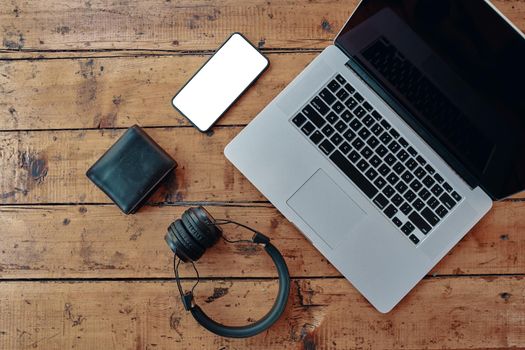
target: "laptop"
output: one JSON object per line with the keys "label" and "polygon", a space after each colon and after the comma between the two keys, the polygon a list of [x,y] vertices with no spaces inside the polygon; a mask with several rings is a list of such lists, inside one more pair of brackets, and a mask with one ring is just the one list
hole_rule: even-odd
{"label": "laptop", "polygon": [[493,202],[525,189],[525,101],[523,86],[525,79],[525,37],[489,1],[362,0],[331,45],[318,56],[245,128],[226,146],[225,155],[311,242],[379,312],[388,312],[416,285],[491,208]]}

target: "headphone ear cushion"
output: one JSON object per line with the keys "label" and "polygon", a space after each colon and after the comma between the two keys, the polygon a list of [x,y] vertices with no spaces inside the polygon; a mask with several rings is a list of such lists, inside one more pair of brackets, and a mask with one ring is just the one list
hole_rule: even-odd
{"label": "headphone ear cushion", "polygon": [[190,259],[188,255],[189,255],[187,248],[183,245],[182,245],[180,241],[175,234],[175,226],[173,222],[168,228],[168,230],[165,236],[165,240],[172,251],[184,262],[188,262]]}
{"label": "headphone ear cushion", "polygon": [[201,246],[193,239],[184,226],[181,220],[177,219],[174,223],[174,231],[175,235],[178,240],[186,249],[188,257],[193,261],[197,261],[204,253],[205,249]]}
{"label": "headphone ear cushion", "polygon": [[222,236],[222,229],[215,224],[215,221],[211,214],[201,206],[197,207],[194,207],[189,210],[193,217],[195,222],[198,222],[201,226],[205,227],[208,232],[217,240]]}
{"label": "headphone ear cushion", "polygon": [[195,224],[187,211],[182,214],[181,220],[187,230],[195,241],[205,249],[211,247],[215,243],[215,239],[209,235],[208,230],[203,230]]}

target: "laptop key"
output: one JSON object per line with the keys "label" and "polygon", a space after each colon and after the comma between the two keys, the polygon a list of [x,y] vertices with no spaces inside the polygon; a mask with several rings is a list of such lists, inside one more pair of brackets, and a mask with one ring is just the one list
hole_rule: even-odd
{"label": "laptop key", "polygon": [[353,110],[358,104],[358,103],[353,97],[349,97],[345,104],[350,110]]}
{"label": "laptop key", "polygon": [[371,112],[373,110],[373,106],[369,104],[370,103],[366,101],[363,103],[363,107],[369,112]]}
{"label": "laptop key", "polygon": [[[374,185],[380,189],[382,189],[386,184],[386,182],[384,178],[380,176],[379,177],[378,176],[374,182]],[[372,168],[368,170],[370,171]]]}
{"label": "laptop key", "polygon": [[419,230],[425,234],[427,234],[431,231],[432,227],[416,212],[414,210],[408,217],[409,219]]}
{"label": "laptop key", "polygon": [[420,241],[418,237],[413,234],[409,236],[409,238],[414,244],[418,244]]}
{"label": "laptop key", "polygon": [[425,220],[433,226],[435,226],[440,220],[438,216],[434,214],[432,210],[431,210],[427,207],[426,207],[421,211],[421,215],[425,218]]}
{"label": "laptop key", "polygon": [[425,188],[423,188],[418,194],[421,199],[426,200],[431,196],[431,193]]}
{"label": "laptop key", "polygon": [[353,119],[349,124],[351,128],[355,131],[357,131],[362,127],[362,123],[357,119]]}
{"label": "laptop key", "polygon": [[355,115],[359,118],[362,118],[366,113],[366,111],[360,106],[358,107],[353,111]]}
{"label": "laptop key", "polygon": [[362,149],[361,154],[361,155],[367,159],[371,157],[370,156],[374,153],[373,152],[368,146],[366,146]]}
{"label": "laptop key", "polygon": [[402,223],[400,219],[398,217],[394,217],[393,219],[392,217],[392,222],[398,227],[400,227]]}
{"label": "laptop key", "polygon": [[388,218],[392,218],[398,211],[398,209],[394,206],[391,204],[383,211]]}
{"label": "laptop key", "polygon": [[408,188],[408,187],[404,182],[400,181],[400,183],[399,181],[395,187],[395,189],[399,192],[397,193],[403,194]]}
{"label": "laptop key", "polygon": [[381,163],[382,162],[380,158],[376,155],[375,155],[369,160],[372,165],[377,168]]}
{"label": "laptop key", "polygon": [[351,162],[356,163],[361,157],[357,151],[355,150],[354,150],[349,154],[348,158]]}
{"label": "laptop key", "polygon": [[330,91],[333,92],[337,91],[339,89],[340,85],[336,80],[332,80],[327,86]]}
{"label": "laptop key", "polygon": [[413,203],[414,208],[419,211],[420,210],[424,208],[425,207],[425,203],[419,198],[417,198]]}
{"label": "laptop key", "polygon": [[408,169],[412,170],[417,166],[417,162],[412,158],[408,159],[405,163],[405,164],[408,168]]}
{"label": "laptop key", "polygon": [[335,130],[331,125],[327,124],[326,126],[321,129],[323,130],[321,130],[324,135],[328,137],[332,135],[333,134]]}
{"label": "laptop key", "polygon": [[452,209],[456,204],[456,203],[445,191],[439,198],[441,202],[442,203],[443,203],[447,209]]}
{"label": "laptop key", "polygon": [[418,162],[419,163],[424,166],[425,164],[426,166],[426,162],[424,158],[420,155],[419,154],[416,158],[416,159]]}
{"label": "laptop key", "polygon": [[341,119],[347,123],[350,122],[350,121],[353,117],[353,115],[347,110],[345,110],[341,115]]}
{"label": "laptop key", "polygon": [[448,211],[443,205],[440,205],[435,211],[441,218],[445,217],[447,215]]}
{"label": "laptop key", "polygon": [[357,92],[355,93],[354,94],[354,98],[360,103],[364,101],[364,98]]}
{"label": "laptop key", "polygon": [[332,124],[336,123],[339,119],[339,116],[333,112],[331,112],[326,116],[326,120],[328,120],[328,122]]}
{"label": "laptop key", "polygon": [[396,153],[401,147],[396,141],[392,141],[388,146],[388,148],[389,148],[391,152]]}
{"label": "laptop key", "polygon": [[435,184],[435,180],[429,175],[428,175],[423,179],[423,183],[426,187],[430,188]]}
{"label": "laptop key", "polygon": [[343,139],[342,136],[336,133],[336,134],[333,135],[330,139],[334,145],[335,143],[336,147],[338,145],[342,142]]}
{"label": "laptop key", "polygon": [[411,190],[408,190],[403,196],[409,203],[413,201],[416,197],[415,193]]}
{"label": "laptop key", "polygon": [[366,172],[365,174],[368,179],[373,180],[377,177],[378,174],[376,170],[372,167],[370,167]]}
{"label": "laptop key", "polygon": [[390,132],[391,135],[396,139],[400,136],[398,132],[395,129],[391,129]]}
{"label": "laptop key", "polygon": [[314,109],[311,105],[307,105],[302,111],[305,116],[315,125],[319,128],[321,128],[326,122]]}
{"label": "laptop key", "polygon": [[344,86],[347,91],[351,94],[353,94],[355,91],[354,87],[348,83],[346,84],[344,85],[346,86]]}
{"label": "laptop key", "polygon": [[411,156],[412,155],[414,157],[416,157],[418,155],[416,150],[411,146],[410,145],[407,149],[407,150]]}
{"label": "laptop key", "polygon": [[384,176],[386,176],[390,171],[389,167],[385,164],[382,164],[378,169],[379,172]]}
{"label": "laptop key", "polygon": [[292,120],[293,123],[298,127],[299,127],[306,121],[306,117],[301,113],[298,113]]}
{"label": "laptop key", "polygon": [[336,150],[330,157],[330,158],[334,163],[346,176],[352,180],[355,185],[369,198],[373,198],[378,192],[378,191],[369,180],[364,177],[354,165],[348,161],[342,153]]}
{"label": "laptop key", "polygon": [[365,142],[358,138],[357,138],[352,142],[352,146],[356,149],[359,150],[363,147],[364,143]]}
{"label": "laptop key", "polygon": [[403,202],[403,198],[400,195],[396,193],[392,198],[392,204],[393,202],[396,206],[400,206]]}
{"label": "laptop key", "polygon": [[343,104],[339,101],[335,103],[332,107],[335,112],[339,114],[345,109]]}
{"label": "laptop key", "polygon": [[392,136],[388,133],[385,131],[380,137],[379,139],[385,144],[387,144],[392,140]]}
{"label": "laptop key", "polygon": [[370,135],[371,134],[369,130],[365,128],[362,128],[358,133],[360,137],[364,140],[366,140]]}
{"label": "laptop key", "polygon": [[326,115],[330,109],[329,108],[318,95],[311,101],[311,105],[322,115]]}
{"label": "laptop key", "polygon": [[388,154],[384,157],[384,161],[389,165],[391,166],[396,162],[396,158],[390,153]]}
{"label": "laptop key", "polygon": [[328,105],[331,105],[336,99],[336,97],[326,88],[324,88],[319,94],[319,95],[324,102]]}
{"label": "laptop key", "polygon": [[412,211],[412,207],[406,202],[401,205],[400,209],[403,214],[407,215]]}
{"label": "laptop key", "polygon": [[327,155],[331,153],[335,148],[335,147],[329,140],[325,139],[322,143],[319,144],[319,148]]}
{"label": "laptop key", "polygon": [[388,151],[386,147],[382,145],[381,145],[376,149],[376,153],[381,157],[382,157],[388,153]]}
{"label": "laptop key", "polygon": [[415,174],[417,178],[422,179],[426,174],[425,170],[420,166],[414,171],[414,175]]}
{"label": "laptop key", "polygon": [[445,181],[442,185],[444,189],[448,192],[451,192],[453,190],[451,186],[446,182]]}
{"label": "laptop key", "polygon": [[437,184],[432,187],[431,192],[436,196],[440,196],[443,191],[442,187],[439,185]]}
{"label": "laptop key", "polygon": [[411,174],[408,170],[404,172],[401,176],[401,177],[405,182],[410,183],[414,177],[412,173]]}
{"label": "laptop key", "polygon": [[435,169],[429,164],[428,163],[425,167],[425,168],[429,174],[433,175],[435,173]]}
{"label": "laptop key", "polygon": [[315,130],[315,126],[312,123],[308,122],[306,124],[305,123],[301,129],[301,130],[304,134],[308,136],[309,135]]}
{"label": "laptop key", "polygon": [[336,94],[336,95],[340,100],[344,102],[349,95],[351,95],[344,89],[340,89]]}
{"label": "laptop key", "polygon": [[310,137],[311,141],[315,143],[316,144],[318,144],[324,137],[321,133],[320,131],[316,130]]}
{"label": "laptop key", "polygon": [[372,111],[371,115],[372,113],[372,115],[376,120],[377,121],[381,121],[383,119],[382,115],[378,112],[374,110],[375,111]]}
{"label": "laptop key", "polygon": [[346,84],[346,79],[339,74],[336,77],[336,79],[339,83],[343,85]]}
{"label": "laptop key", "polygon": [[373,199],[374,204],[375,204],[381,209],[385,208],[386,204],[387,206],[389,202],[387,198],[380,193]]}
{"label": "laptop key", "polygon": [[382,121],[381,119],[381,125],[387,130],[388,130],[392,127],[391,126],[387,121],[383,119]]}
{"label": "laptop key", "polygon": [[388,185],[383,189],[382,193],[387,197],[390,198],[395,192],[395,190],[389,185]]}
{"label": "laptop key", "polygon": [[444,180],[437,172],[434,176],[434,179],[440,184],[441,184],[445,181]]}
{"label": "laptop key", "polygon": [[357,168],[361,170],[363,173],[369,166],[369,164],[365,161],[367,160],[361,159],[357,164]]}
{"label": "laptop key", "polygon": [[414,180],[410,185],[411,189],[415,191],[413,192],[417,192],[416,193],[421,189],[423,185],[418,180]]}
{"label": "laptop key", "polygon": [[340,149],[342,153],[347,154],[352,149],[351,145],[347,142],[345,142],[347,141],[343,142],[339,148]]}
{"label": "laptop key", "polygon": [[400,146],[407,147],[409,145],[407,141],[402,137],[401,136],[398,140],[398,142],[402,145]]}
{"label": "laptop key", "polygon": [[349,130],[346,131],[343,135],[344,138],[349,142],[350,142],[354,139],[356,135],[353,131],[349,129]]}
{"label": "laptop key", "polygon": [[452,197],[457,201],[459,202],[462,198],[456,191],[453,191],[452,193]]}
{"label": "laptop key", "polygon": [[394,185],[399,179],[399,178],[396,174],[392,172],[392,173],[389,174],[386,179],[387,179],[388,182],[392,185]]}
{"label": "laptop key", "polygon": [[371,127],[371,131],[375,134],[374,135],[378,136],[382,133],[384,129],[378,124],[377,123],[375,124]]}
{"label": "laptop key", "polygon": [[375,123],[375,122],[372,116],[368,114],[369,115],[367,115],[363,118],[363,122],[366,126],[370,127],[371,125]]}
{"label": "laptop key", "polygon": [[393,167],[392,169],[399,175],[403,173],[406,169],[404,165],[400,162],[398,161]]}
{"label": "laptop key", "polygon": [[428,204],[430,208],[435,209],[439,205],[439,201],[435,197],[431,197],[431,198],[427,200],[427,204]]}
{"label": "laptop key", "polygon": [[378,139],[374,136],[370,137],[367,141],[367,143],[373,150],[379,143]]}
{"label": "laptop key", "polygon": [[409,156],[407,152],[406,151],[402,149],[403,150],[399,151],[397,155],[398,159],[404,162]]}
{"label": "laptop key", "polygon": [[408,221],[401,227],[401,231],[408,236],[415,228],[413,224]]}

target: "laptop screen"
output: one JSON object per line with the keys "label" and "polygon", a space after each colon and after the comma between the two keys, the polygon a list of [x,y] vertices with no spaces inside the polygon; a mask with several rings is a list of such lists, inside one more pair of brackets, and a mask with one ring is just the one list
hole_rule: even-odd
{"label": "laptop screen", "polygon": [[438,145],[442,152],[453,157],[473,175],[479,185],[496,200],[525,189],[525,38],[499,15],[489,4],[481,0],[462,1],[446,0],[363,0],[336,39],[336,44],[358,63],[367,76],[380,85],[407,113]]}

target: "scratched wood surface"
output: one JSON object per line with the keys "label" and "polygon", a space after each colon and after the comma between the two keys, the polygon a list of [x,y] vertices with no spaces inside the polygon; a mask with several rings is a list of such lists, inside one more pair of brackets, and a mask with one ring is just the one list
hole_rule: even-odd
{"label": "scratched wood surface", "polygon": [[[320,349],[525,348],[525,192],[497,204],[486,216],[389,315],[378,314],[366,301],[249,182],[226,161],[222,153],[223,147],[331,41],[358,1],[243,0],[47,1],[0,0],[0,349],[170,349]],[[216,337],[202,329],[182,310],[172,279],[172,257],[162,238],[167,225],[188,206],[206,204],[214,215],[232,218],[267,232],[282,251],[293,278],[289,305],[283,318],[270,331],[248,340],[230,340]],[[169,104],[173,94],[232,31],[241,31],[269,56],[271,67],[220,121],[212,134],[199,134]],[[88,167],[132,124],[139,124],[180,163],[175,175],[163,185],[143,210],[133,216],[124,216],[83,176]],[[204,278],[196,293],[204,309],[224,323],[241,324],[263,316],[276,292],[275,271],[269,259],[250,245],[231,246],[220,241],[198,264]],[[498,0],[493,3],[521,29],[525,29],[525,1]],[[193,283],[191,269],[183,269],[187,285]],[[242,237],[246,232],[229,230],[230,237]]]}

